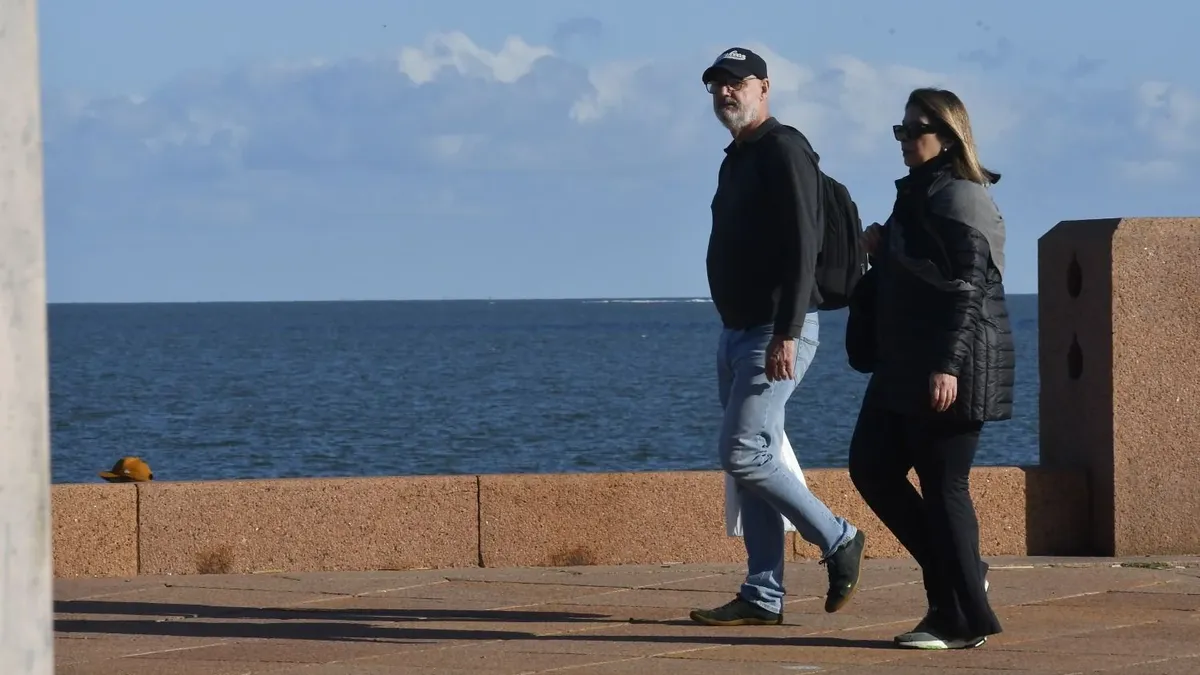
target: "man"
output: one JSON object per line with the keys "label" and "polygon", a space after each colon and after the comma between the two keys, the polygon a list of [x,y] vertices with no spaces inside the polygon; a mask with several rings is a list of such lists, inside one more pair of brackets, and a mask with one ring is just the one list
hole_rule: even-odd
{"label": "man", "polygon": [[715,609],[693,611],[692,620],[709,626],[782,624],[783,581],[785,550],[783,516],[787,517],[805,540],[819,547],[830,580],[824,610],[833,613],[845,606],[857,588],[866,537],[851,524],[831,512],[780,459],[786,403],[811,362],[818,343],[816,262],[824,233],[821,184],[816,155],[803,135],[771,118],[768,107],[770,85],[765,60],[746,48],[726,50],[702,75],[718,120],[733,134],[719,171],[717,191],[712,203],[712,228],[706,260],[711,296],[723,325],[718,351],[718,387],[724,414],[719,443],[720,464],[735,479],[742,502],[743,534],[748,556],[748,574],[735,600]]}

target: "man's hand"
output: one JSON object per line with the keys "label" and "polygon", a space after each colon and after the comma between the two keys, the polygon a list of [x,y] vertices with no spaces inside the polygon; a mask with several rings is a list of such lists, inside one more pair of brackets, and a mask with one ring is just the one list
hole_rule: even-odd
{"label": "man's hand", "polygon": [[955,401],[957,397],[957,377],[942,373],[935,373],[930,376],[930,383],[931,403],[934,410],[938,412],[946,412]]}
{"label": "man's hand", "polygon": [[795,359],[796,349],[794,340],[785,336],[774,335],[768,345],[766,357],[766,375],[769,381],[779,381],[795,378]]}

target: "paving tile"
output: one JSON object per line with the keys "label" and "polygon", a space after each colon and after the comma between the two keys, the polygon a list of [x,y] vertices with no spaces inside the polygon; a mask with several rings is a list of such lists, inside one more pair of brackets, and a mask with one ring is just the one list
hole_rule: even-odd
{"label": "paving tile", "polygon": [[246,640],[307,640],[336,642],[373,641],[427,643],[442,641],[464,642],[529,637],[530,633],[522,631],[519,626],[509,625],[503,630],[475,627],[464,629],[443,627],[434,622],[380,622],[281,620],[208,620],[192,619],[172,621],[141,620],[93,622],[81,630],[87,630],[96,635],[135,635],[207,638],[211,641]]}
{"label": "paving tile", "polygon": [[[828,583],[827,573],[824,567],[818,566],[814,560],[787,564],[783,582],[790,598],[803,597],[823,597]],[[909,584],[920,584],[920,573],[915,564],[899,564],[872,565],[863,572],[860,591]],[[674,590],[691,590],[726,593],[731,596],[736,593],[744,578],[746,568],[740,567],[727,572],[708,577],[676,581],[664,581],[652,587]]]}
{"label": "paving tile", "polygon": [[[535,636],[523,639],[507,640],[494,643],[498,650],[520,653],[542,653],[588,655],[601,655],[607,658],[649,656],[674,652],[679,650],[679,646],[669,642],[657,641],[617,641],[597,639],[589,639],[594,635],[604,633],[591,631],[576,632],[546,636]],[[693,648],[689,644],[683,648]]]}
{"label": "paving tile", "polygon": [[[499,671],[483,668],[405,667],[399,671],[395,665],[373,665],[369,662],[357,662],[308,666],[287,670],[285,675],[515,675],[515,673],[532,673],[528,670],[516,670],[502,667]],[[269,675],[282,675],[282,673],[272,673]],[[574,673],[573,669],[563,673]]]}
{"label": "paving tile", "polygon": [[[411,642],[379,640],[299,639],[252,639],[188,650],[187,659],[215,662],[265,663],[325,663],[369,657],[376,657],[401,653],[416,647],[428,648],[428,643],[415,645]],[[177,656],[169,651],[137,657],[142,659],[156,660],[165,671],[164,661],[171,661]]]}
{"label": "paving tile", "polygon": [[572,600],[585,597],[597,597],[610,592],[628,592],[623,589],[618,590],[558,584],[542,584],[465,580],[452,580],[445,583],[372,594],[373,596],[395,598],[404,597],[442,600],[451,602],[470,601],[486,601],[498,606],[515,606]]}
{"label": "paving tile", "polygon": [[665,607],[615,604],[611,605],[595,604],[573,604],[565,603],[540,605],[530,609],[537,612],[560,613],[569,616],[579,616],[583,617],[598,616],[607,621],[630,622],[654,622],[680,620],[687,612],[675,607]]}
{"label": "paving tile", "polygon": [[83,613],[176,616],[253,616],[262,608],[278,608],[325,600],[338,596],[303,591],[297,592],[185,587],[164,587],[157,586],[140,590],[135,593],[95,599],[69,600],[56,604],[56,612],[79,614]]}
{"label": "paving tile", "polygon": [[[652,584],[643,584],[644,588],[678,591],[692,591],[716,593],[723,593],[730,597],[737,592],[745,577],[745,571],[739,571],[733,573],[715,574],[676,580],[666,580]],[[803,584],[798,584],[794,577],[785,577],[786,588],[791,591],[802,588]]]}
{"label": "paving tile", "polygon": [[591,604],[613,606],[677,608],[684,614],[694,608],[707,608],[719,606],[732,599],[733,594],[728,592],[714,592],[675,590],[639,589],[606,592],[572,598],[570,604],[583,605]]}
{"label": "paving tile", "polygon": [[1018,652],[994,648],[990,643],[978,649],[925,653],[917,653],[896,661],[894,665],[907,666],[954,668],[986,668],[1001,671],[1017,671],[1024,672],[1025,668],[1046,670],[1062,673],[1086,672],[1107,667],[1116,667],[1135,664],[1145,660],[1141,657],[1100,654],[1077,654],[1042,652]]}
{"label": "paving tile", "polygon": [[422,620],[418,616],[421,612],[413,612],[413,616],[392,621],[373,619],[372,626],[414,632],[435,630],[443,634],[457,633],[466,636],[478,636],[482,639],[519,639],[544,634],[550,634],[592,629],[629,623],[631,615],[647,615],[659,610],[652,610],[595,607],[603,612],[592,614],[578,614],[573,610],[585,610],[589,608],[564,606],[560,608],[539,605],[532,610],[484,610],[476,612],[457,612],[451,611]]}
{"label": "paving tile", "polygon": [[1153,622],[1132,626],[1093,631],[1082,635],[1026,642],[1010,648],[1015,651],[1037,651],[1073,654],[1099,654],[1147,656],[1173,654],[1184,650],[1200,652],[1200,620],[1186,623]]}
{"label": "paving tile", "polygon": [[181,575],[157,577],[167,587],[296,592],[315,594],[352,595],[375,592],[401,590],[447,582],[447,576],[444,570],[389,571],[360,572],[274,573],[214,575]]}
{"label": "paving tile", "polygon": [[1064,675],[1073,671],[1056,668],[1044,668],[1022,667],[1018,669],[968,668],[944,667],[938,664],[924,665],[905,665],[901,662],[890,662],[882,664],[859,666],[852,666],[836,669],[836,675],[1000,675],[1004,674],[1037,675]]}
{"label": "paving tile", "polygon": [[1103,568],[1051,568],[994,570],[989,572],[988,578],[990,586],[989,597],[997,605],[1026,604],[1039,601],[1072,602],[1077,596],[1113,590],[1125,590],[1168,582],[1171,578],[1170,573],[1157,573],[1138,570]]}
{"label": "paving tile", "polygon": [[130,578],[101,578],[97,579],[83,578],[56,578],[53,583],[53,600],[72,600],[96,597],[119,596],[123,594],[134,593],[148,588],[163,587],[164,583],[162,579],[151,577],[134,577]]}
{"label": "paving tile", "polygon": [[56,665],[61,666],[108,660],[123,657],[150,653],[158,651],[169,651],[180,657],[187,656],[183,653],[194,648],[223,644],[226,640],[200,637],[152,636],[101,635],[67,636],[61,634],[56,637],[54,645]]}
{"label": "paving tile", "polygon": [[[453,600],[430,598],[418,598],[383,594],[379,595],[348,596],[287,608],[287,611],[300,615],[316,617],[327,615],[361,618],[373,617],[380,620],[440,620],[473,619],[485,615],[492,617],[509,617],[517,621],[536,613],[544,604],[536,602],[521,608],[504,609],[509,603],[503,599]],[[601,616],[587,609],[581,619]]]}
{"label": "paving tile", "polygon": [[[57,666],[55,670],[56,675],[164,675],[164,664],[160,661],[137,658],[123,658],[114,660]],[[278,664],[266,667],[259,663],[241,663],[229,661],[203,661],[180,658],[169,663],[169,675],[243,675],[275,672],[282,675],[287,671]]]}
{"label": "paving tile", "polygon": [[1143,663],[1102,671],[1112,675],[1194,675],[1200,671],[1200,654],[1188,657],[1166,658],[1150,660]]}
{"label": "paving tile", "polygon": [[[718,649],[733,646],[747,647],[746,652],[761,648],[765,651],[795,652],[800,646],[839,647],[875,647],[883,644],[867,643],[871,640],[890,640],[893,633],[889,631],[879,636],[844,635],[840,633],[813,635],[811,629],[799,626],[715,627],[697,626],[688,622],[679,622],[648,625],[633,624],[540,639],[536,643],[551,642],[560,639],[573,645],[591,644],[589,652],[607,648],[622,649],[629,647],[628,653],[665,653],[677,651]],[[657,644],[657,652],[649,647]],[[703,652],[695,652],[707,658]]]}
{"label": "paving tile", "polygon": [[390,666],[394,672],[408,672],[407,668],[421,668],[452,669],[510,673],[514,674],[561,668],[570,668],[613,660],[610,655],[553,652],[519,651],[504,648],[503,642],[477,645],[468,645],[458,648],[427,650],[408,653],[398,656],[365,659],[358,661],[355,665],[369,665],[373,667]]}
{"label": "paving tile", "polygon": [[1200,610],[1200,595],[1194,595],[1167,593],[1153,593],[1111,590],[1104,593],[1055,601],[1055,603],[1068,607],[1115,607],[1123,609],[1137,608],[1142,609],[1166,609],[1195,612]]}
{"label": "paving tile", "polygon": [[445,570],[445,577],[451,579],[498,581],[521,583],[543,583],[611,588],[633,588],[664,584],[683,584],[690,580],[716,578],[721,578],[736,574],[744,574],[744,566],[737,567],[726,565],[653,565],[647,566],[569,567],[561,568],[482,568],[455,570]]}
{"label": "paving tile", "polygon": [[870,664],[894,660],[901,657],[890,641],[853,639],[834,636],[814,636],[781,639],[774,644],[720,646],[707,649],[700,649],[673,655],[673,658],[719,661],[786,663],[811,662],[831,664]]}
{"label": "paving tile", "polygon": [[1003,633],[992,638],[997,644],[1007,644],[1028,642],[1073,635],[1078,635],[1125,626],[1153,623],[1163,618],[1163,613],[1144,610],[1127,610],[1119,608],[1093,607],[1088,608],[1059,606],[1054,603],[1047,605],[1033,605],[1005,608],[997,612],[1004,629]]}
{"label": "paving tile", "polygon": [[814,673],[831,672],[827,669],[815,670],[802,670],[794,666],[811,666],[815,664],[725,662],[671,658],[643,658],[638,659],[614,660],[608,663],[587,666],[571,669],[569,675],[707,675],[722,674],[753,675],[784,675],[800,673]]}
{"label": "paving tile", "polygon": [[1143,593],[1156,593],[1190,595],[1200,595],[1200,577],[1194,577],[1178,574],[1163,583],[1152,586],[1137,587],[1136,592]]}
{"label": "paving tile", "polygon": [[381,626],[400,626],[408,628],[435,628],[445,631],[501,631],[520,636],[626,623],[631,620],[654,621],[676,615],[676,610],[651,608],[542,604],[510,609],[494,609],[492,603],[449,603],[445,601],[398,598],[359,597],[343,599],[300,611],[299,617],[310,620],[322,620],[326,617],[349,621],[371,622]]}

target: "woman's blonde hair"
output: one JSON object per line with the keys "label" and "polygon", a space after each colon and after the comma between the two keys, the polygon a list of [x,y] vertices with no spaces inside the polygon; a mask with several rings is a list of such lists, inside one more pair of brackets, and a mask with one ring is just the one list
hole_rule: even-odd
{"label": "woman's blonde hair", "polygon": [[948,151],[953,155],[953,168],[959,177],[984,185],[997,183],[1000,179],[1000,175],[984,167],[980,162],[966,107],[957,95],[948,90],[933,88],[919,88],[911,92],[906,105],[917,108],[927,115],[944,140],[953,141]]}

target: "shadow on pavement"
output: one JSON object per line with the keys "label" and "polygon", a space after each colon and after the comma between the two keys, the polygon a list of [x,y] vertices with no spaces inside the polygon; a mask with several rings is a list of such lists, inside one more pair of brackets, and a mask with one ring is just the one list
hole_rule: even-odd
{"label": "shadow on pavement", "polygon": [[[683,621],[631,622],[604,614],[497,610],[404,609],[370,609],[263,608],[182,604],[80,600],[55,602],[55,613],[160,618],[98,619],[55,619],[55,630],[63,633],[246,639],[292,639],[330,641],[373,641],[391,643],[432,643],[450,641],[519,640],[665,643],[715,645],[785,645],[803,647],[894,648],[890,641],[843,639],[826,636],[772,636],[768,631],[756,636],[711,634],[712,628],[696,626],[696,634],[648,635],[619,635],[582,632],[548,635],[519,630],[521,623],[580,623],[678,626],[691,624]],[[424,627],[411,625],[425,621],[436,622],[474,621],[513,625],[513,630]],[[405,625],[392,627],[368,622],[402,621]]]}

